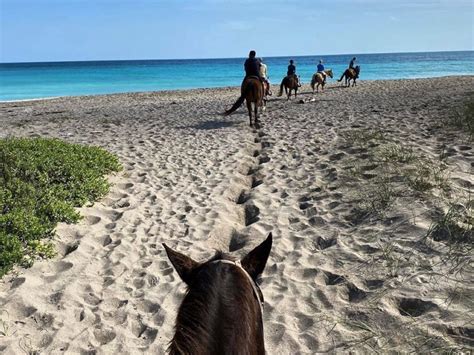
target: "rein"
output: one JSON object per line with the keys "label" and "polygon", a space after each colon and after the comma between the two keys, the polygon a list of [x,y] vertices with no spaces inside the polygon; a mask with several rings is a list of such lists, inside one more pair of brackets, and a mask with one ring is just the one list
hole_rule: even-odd
{"label": "rein", "polygon": [[257,285],[248,273],[242,266],[240,260],[234,261],[233,261],[222,259],[218,260],[216,260],[210,263],[210,264],[219,263],[231,264],[242,270],[245,275],[248,279],[249,280],[253,290],[253,292],[257,299],[261,313],[263,314],[264,302],[263,298],[260,297],[260,294],[259,289]]}

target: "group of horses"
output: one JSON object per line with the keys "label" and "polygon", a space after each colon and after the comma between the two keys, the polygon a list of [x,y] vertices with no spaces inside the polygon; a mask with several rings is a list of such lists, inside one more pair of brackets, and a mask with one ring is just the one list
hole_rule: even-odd
{"label": "group of horses", "polygon": [[[265,240],[240,260],[236,260],[230,256],[220,252],[208,261],[201,263],[195,261],[189,257],[174,250],[163,244],[169,259],[183,282],[187,285],[187,292],[178,310],[175,327],[175,332],[168,349],[171,355],[248,354],[264,355],[263,308],[264,302],[263,295],[257,284],[257,279],[264,269],[272,246],[272,234],[270,233]],[[242,83],[241,96],[226,114],[232,113],[246,100],[249,113],[251,127],[253,111],[256,125],[258,124],[258,107],[265,107],[266,95],[269,89],[268,83],[264,83],[257,77],[249,77]],[[280,87],[280,97],[285,87],[289,99],[293,89],[296,97],[297,89],[301,86],[298,75],[284,77]],[[355,85],[361,68],[347,69],[338,81],[345,79],[346,86]],[[317,73],[312,76],[311,87],[315,90],[324,89],[325,80],[321,73]],[[332,69],[325,72],[329,77],[333,77]]]}
{"label": "group of horses", "polygon": [[[229,115],[235,111],[246,101],[249,117],[251,127],[258,124],[258,110],[260,106],[265,111],[267,98],[265,94],[269,91],[268,82],[262,81],[257,77],[247,77],[242,84],[241,96],[230,109],[225,112],[225,115]],[[296,99],[298,88],[302,86],[298,75],[289,75],[284,77],[280,85],[280,90],[278,96],[282,96],[284,89],[289,101],[293,91]],[[345,78],[345,86],[350,86],[352,80],[352,86],[356,86],[356,81],[360,74],[360,65],[353,68],[349,68],[345,70],[338,81],[339,83]],[[322,73],[319,72],[312,75],[311,86],[313,92],[319,92],[319,86],[323,92],[326,81]],[[324,71],[325,75],[333,79],[333,72],[331,68]],[[254,119],[252,123],[252,116]]]}
{"label": "group of horses", "polygon": [[[298,88],[301,87],[299,76],[295,75],[290,76],[286,76],[281,82],[279,96],[282,96],[283,90],[284,88],[289,100],[291,96],[291,92],[293,91],[296,98]],[[326,81],[324,76],[333,78],[333,73],[332,69],[328,69],[321,72],[314,73],[310,84],[313,92],[319,92],[319,86],[323,91]],[[339,83],[345,78],[345,85],[350,86],[352,79],[352,86],[356,86],[356,81],[359,76],[360,72],[360,66],[353,68],[349,68],[345,70],[338,81]]]}

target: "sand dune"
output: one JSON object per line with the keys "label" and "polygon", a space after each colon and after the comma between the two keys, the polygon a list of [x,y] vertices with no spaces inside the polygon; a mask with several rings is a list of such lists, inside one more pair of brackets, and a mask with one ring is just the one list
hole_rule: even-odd
{"label": "sand dune", "polygon": [[[453,201],[462,206],[472,203],[474,161],[472,143],[463,133],[446,124],[454,111],[474,88],[474,77],[362,82],[348,90],[331,82],[325,92],[312,96],[305,84],[301,98],[305,103],[272,97],[259,129],[248,128],[248,116],[243,108],[228,118],[219,114],[237,98],[238,88],[80,97],[0,104],[0,135],[57,137],[71,142],[99,145],[118,155],[125,170],[110,178],[114,186],[102,201],[80,209],[84,219],[77,225],[60,225],[57,229],[58,258],[39,262],[29,269],[17,269],[0,282],[0,349],[7,354],[38,351],[46,353],[164,353],[173,332],[174,319],[185,289],[165,255],[161,242],[200,261],[211,256],[216,248],[242,256],[273,231],[274,245],[260,285],[266,300],[264,319],[266,348],[269,354],[306,354],[327,351],[341,352],[438,351],[473,347],[472,309],[473,276],[470,256],[457,255],[457,265],[445,259],[451,250],[445,241],[422,241],[428,230]],[[437,169],[430,189],[421,191],[420,183]]]}

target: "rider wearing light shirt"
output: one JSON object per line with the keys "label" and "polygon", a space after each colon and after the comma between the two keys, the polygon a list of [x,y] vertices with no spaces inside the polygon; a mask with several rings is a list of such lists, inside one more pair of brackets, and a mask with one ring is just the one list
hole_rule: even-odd
{"label": "rider wearing light shirt", "polygon": [[268,71],[266,63],[265,65],[262,58],[259,58],[260,68],[260,77],[266,82],[267,86],[266,93],[267,95],[271,95],[270,87],[270,83],[268,79]]}
{"label": "rider wearing light shirt", "polygon": [[266,63],[265,65],[262,58],[259,58],[260,64],[260,76],[265,79],[268,79],[268,71]]}

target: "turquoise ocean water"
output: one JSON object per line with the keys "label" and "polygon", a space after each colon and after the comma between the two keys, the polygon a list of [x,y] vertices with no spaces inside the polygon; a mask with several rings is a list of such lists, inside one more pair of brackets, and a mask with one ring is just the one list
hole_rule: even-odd
{"label": "turquoise ocean water", "polygon": [[[0,101],[29,99],[64,96],[183,89],[220,87],[240,85],[243,75],[243,66],[244,58],[224,59],[105,61],[31,63],[0,63]],[[454,52],[404,53],[378,54],[355,54],[361,67],[361,80],[421,78],[451,75],[474,75],[474,51]],[[263,58],[269,69],[271,83],[279,83],[285,74],[289,59],[294,59],[303,83],[309,82],[319,60],[323,58],[326,68],[333,68],[335,78],[328,83],[334,82],[343,72],[353,55],[326,55],[322,56],[276,57]]]}

